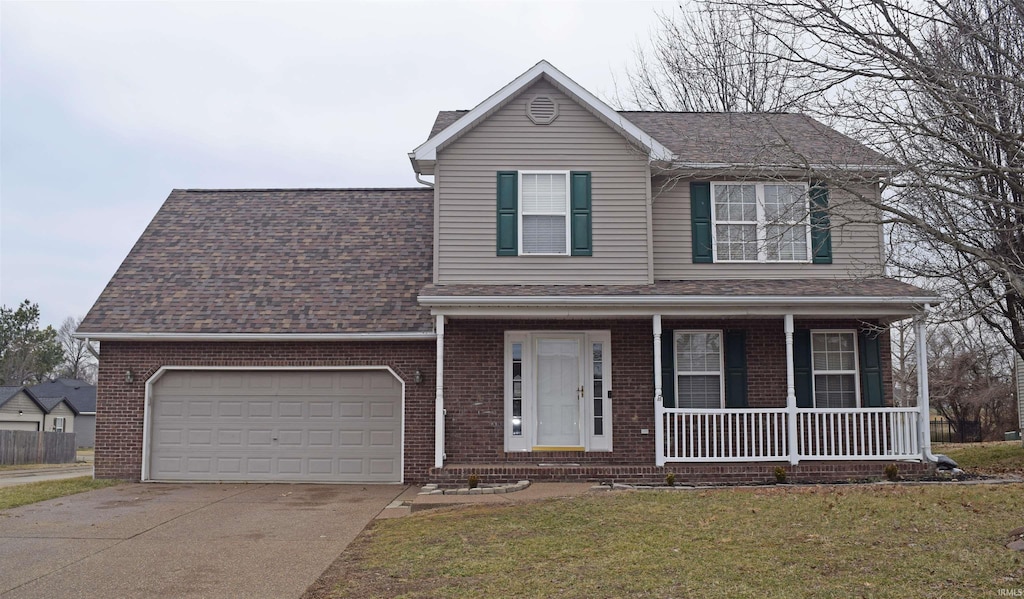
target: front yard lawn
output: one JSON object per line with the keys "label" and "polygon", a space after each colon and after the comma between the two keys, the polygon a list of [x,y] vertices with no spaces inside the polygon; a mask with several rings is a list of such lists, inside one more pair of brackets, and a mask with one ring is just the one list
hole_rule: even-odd
{"label": "front yard lawn", "polygon": [[1024,475],[1024,446],[1021,441],[1002,441],[996,442],[953,444],[935,444],[932,448],[933,453],[945,454],[958,463],[964,470],[974,473],[990,475],[998,475],[1013,474]]}
{"label": "front yard lawn", "polygon": [[115,480],[95,480],[89,476],[78,477],[58,480],[37,482],[0,488],[0,510],[8,509],[60,497],[112,486],[120,482]]}
{"label": "front yard lawn", "polygon": [[1024,525],[1024,485],[836,486],[676,491],[603,492],[576,498],[510,506],[474,506],[375,522],[307,593],[307,597],[555,597],[560,598],[649,597],[996,597],[1001,589],[1024,589],[1024,554],[1005,548],[1011,530]]}

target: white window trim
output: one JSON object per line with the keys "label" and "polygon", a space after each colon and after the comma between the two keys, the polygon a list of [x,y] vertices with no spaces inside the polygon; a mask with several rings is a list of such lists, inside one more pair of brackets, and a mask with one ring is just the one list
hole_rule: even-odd
{"label": "white window trim", "polygon": [[53,425],[56,432],[63,432],[66,428],[66,417],[54,417]]}
{"label": "white window trim", "polygon": [[[817,408],[816,380],[816,375],[847,375],[852,374],[854,378],[855,400],[855,404],[854,408],[858,408],[862,407],[860,387],[859,342],[857,331],[853,329],[811,329],[810,334],[812,398],[814,407]],[[852,334],[853,339],[854,371],[842,370],[817,370],[814,366],[814,358],[813,339],[815,334],[831,334],[838,333]]]}
{"label": "white window trim", "polygon": [[[813,250],[811,238],[809,185],[804,182],[774,181],[757,182],[733,180],[734,181],[711,181],[711,206],[712,250],[714,263],[755,264],[807,264],[813,261]],[[804,218],[800,221],[771,223],[767,222],[764,206],[764,185],[784,185],[803,186],[805,190],[804,196],[805,204]],[[716,187],[726,185],[755,185],[755,201],[757,221],[718,221],[715,198],[716,194]],[[802,225],[805,229],[807,256],[804,260],[769,260],[767,256],[767,228],[769,224],[791,224],[796,227]],[[719,224],[726,225],[755,225],[758,258],[754,260],[737,260],[719,259],[717,227]]]}
{"label": "white window trim", "polygon": [[[518,244],[518,256],[571,256],[570,246],[571,242],[571,207],[570,170],[528,170],[526,171],[518,171],[518,179],[517,184],[518,196],[517,200],[519,208],[517,212]],[[532,212],[526,214],[523,199],[523,175],[563,175],[565,179],[565,200],[563,212]],[[544,253],[526,252],[523,241],[523,216],[563,216],[565,224],[565,253]]]}
{"label": "white window trim", "polygon": [[[673,335],[673,384],[675,392],[675,401],[678,408],[681,404],[681,398],[679,390],[679,377],[683,375],[690,376],[707,376],[718,375],[720,380],[720,409],[725,409],[725,380],[724,376],[725,344],[724,331],[717,329],[687,329],[685,330],[674,330]],[[679,337],[684,334],[705,334],[708,333],[715,333],[719,335],[720,342],[719,361],[719,371],[688,371],[682,374],[679,370],[678,359]]]}
{"label": "white window trim", "polygon": [[[502,426],[504,433],[504,451],[511,453],[532,452],[536,445],[536,384],[535,371],[536,341],[540,338],[557,338],[561,336],[576,336],[582,340],[580,360],[583,364],[584,389],[583,408],[580,415],[581,420],[583,451],[588,452],[609,452],[613,450],[613,403],[609,393],[613,392],[611,335],[609,330],[523,330],[504,332],[504,406]],[[512,384],[512,343],[522,343],[522,401],[522,436],[512,436]],[[603,435],[593,434],[593,368],[592,343],[603,343]],[[543,451],[537,454],[543,456]]]}

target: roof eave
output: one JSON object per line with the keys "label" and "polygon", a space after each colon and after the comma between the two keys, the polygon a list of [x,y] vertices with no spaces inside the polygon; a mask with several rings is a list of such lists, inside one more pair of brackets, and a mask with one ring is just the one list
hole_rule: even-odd
{"label": "roof eave", "polygon": [[408,341],[431,340],[437,338],[433,331],[407,331],[352,333],[198,333],[176,332],[126,332],[108,331],[106,332],[76,332],[73,336],[78,339],[86,339],[94,341],[150,341],[183,342],[203,341],[210,342],[327,342],[350,341]]}

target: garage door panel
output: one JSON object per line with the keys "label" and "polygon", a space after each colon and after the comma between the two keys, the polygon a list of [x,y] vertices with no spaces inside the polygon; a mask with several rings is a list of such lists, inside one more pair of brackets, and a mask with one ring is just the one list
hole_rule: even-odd
{"label": "garage door panel", "polygon": [[169,371],[154,384],[150,479],[157,480],[179,480],[365,482],[399,482],[401,478],[401,384],[387,371]]}

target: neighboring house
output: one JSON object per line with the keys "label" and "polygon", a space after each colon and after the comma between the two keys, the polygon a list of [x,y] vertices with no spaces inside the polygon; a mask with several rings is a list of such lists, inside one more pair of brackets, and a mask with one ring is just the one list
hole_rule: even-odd
{"label": "neighboring house", "polygon": [[464,482],[471,473],[485,480],[660,480],[671,470],[678,481],[771,480],[780,464],[795,478],[824,480],[881,475],[884,465],[901,460],[901,472],[923,472],[930,458],[926,393],[915,408],[893,408],[888,324],[923,316],[936,296],[884,276],[882,234],[877,213],[857,197],[878,198],[878,179],[895,167],[885,158],[804,115],[617,112],[543,61],[469,111],[440,112],[428,139],[409,154],[416,175],[434,176],[434,186],[408,189],[174,190],[83,321],[77,335],[101,342],[95,462],[97,476],[168,481]]}
{"label": "neighboring house", "polygon": [[18,386],[0,386],[0,430],[40,431],[44,429],[46,415],[47,411],[36,396],[26,388]]}
{"label": "neighboring house", "polygon": [[43,426],[43,430],[49,432],[60,432],[71,433],[75,432],[75,421],[77,412],[65,397],[43,397],[37,396],[39,403],[43,406],[46,411]]}
{"label": "neighboring house", "polygon": [[94,447],[95,437],[96,402],[96,386],[79,379],[59,378],[54,380],[29,387],[37,396],[56,397],[65,397],[70,407],[75,411],[74,426],[77,446],[83,448]]}

